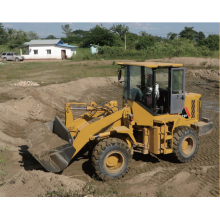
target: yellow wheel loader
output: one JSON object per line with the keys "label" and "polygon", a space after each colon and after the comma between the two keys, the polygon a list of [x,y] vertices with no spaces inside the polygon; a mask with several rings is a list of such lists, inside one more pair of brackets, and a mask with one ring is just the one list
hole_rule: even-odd
{"label": "yellow wheel loader", "polygon": [[[51,172],[59,172],[65,169],[73,158],[80,152],[85,151],[89,151],[90,161],[94,171],[100,179],[105,180],[112,178],[118,179],[126,175],[129,170],[133,153],[135,152],[143,154],[172,154],[175,159],[184,163],[190,161],[195,155],[198,149],[199,142],[198,137],[209,133],[213,130],[213,123],[207,118],[202,118],[201,111],[201,94],[185,92],[185,69],[182,64],[151,62],[119,62],[120,67],[118,73],[118,78],[120,81],[122,72],[124,72],[123,91],[123,108],[119,109],[117,101],[112,101],[99,105],[92,101],[89,106],[85,103],[67,103],[65,109],[66,113],[65,126],[57,116],[55,120],[45,124],[50,131],[56,134],[62,139],[66,141],[66,144],[49,150],[42,151],[32,154],[42,165],[45,169]],[[76,109],[83,109],[88,111],[79,117],[74,119],[73,112]]]}

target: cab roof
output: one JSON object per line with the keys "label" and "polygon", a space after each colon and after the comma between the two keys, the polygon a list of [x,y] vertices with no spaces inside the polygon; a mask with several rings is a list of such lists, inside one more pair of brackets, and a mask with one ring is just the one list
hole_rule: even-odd
{"label": "cab roof", "polygon": [[153,62],[119,62],[116,64],[120,65],[124,65],[139,66],[144,66],[149,68],[153,68],[168,67],[183,67],[183,64],[171,63],[154,62]]}

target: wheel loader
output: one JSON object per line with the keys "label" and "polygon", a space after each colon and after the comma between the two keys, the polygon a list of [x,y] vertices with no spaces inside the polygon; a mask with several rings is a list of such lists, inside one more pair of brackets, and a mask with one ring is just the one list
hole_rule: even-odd
{"label": "wheel loader", "polygon": [[[182,163],[189,162],[196,154],[199,144],[199,136],[209,134],[213,128],[213,123],[207,118],[202,118],[201,109],[201,94],[185,92],[185,69],[182,64],[151,62],[119,62],[118,79],[120,83],[122,72],[124,76],[122,98],[123,102],[121,110],[116,100],[104,103],[100,105],[92,101],[89,106],[85,103],[66,103],[65,112],[65,126],[57,116],[55,120],[44,124],[48,129],[62,139],[67,143],[61,146],[33,154],[36,160],[47,170],[51,172],[60,172],[66,168],[72,159],[76,157],[79,152],[89,152],[90,162],[95,174],[102,180],[107,180],[112,178],[119,179],[125,176],[129,170],[134,152],[142,154],[171,154],[174,159]],[[81,109],[87,112],[74,119],[73,111]]]}

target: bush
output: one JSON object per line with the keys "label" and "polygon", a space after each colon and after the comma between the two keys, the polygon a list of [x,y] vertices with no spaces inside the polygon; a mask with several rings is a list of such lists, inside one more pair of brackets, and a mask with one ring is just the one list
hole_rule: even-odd
{"label": "bush", "polygon": [[215,51],[215,50],[219,50],[219,35],[217,35],[213,34],[215,35],[210,35],[206,38],[207,46],[210,50]]}
{"label": "bush", "polygon": [[155,37],[154,37],[150,35],[146,35],[148,36],[144,36],[140,37],[139,41],[136,43],[135,47],[137,50],[146,49],[150,47],[154,46],[156,40]]}

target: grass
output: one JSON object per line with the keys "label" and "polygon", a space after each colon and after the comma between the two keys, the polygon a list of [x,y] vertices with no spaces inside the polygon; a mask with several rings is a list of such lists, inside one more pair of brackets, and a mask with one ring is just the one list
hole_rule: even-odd
{"label": "grass", "polygon": [[45,197],[127,197],[134,196],[129,193],[122,191],[118,188],[117,184],[114,180],[106,182],[102,182],[98,187],[95,182],[95,181],[94,177],[91,181],[90,179],[80,190],[71,191],[73,190],[66,190],[63,186],[62,188],[55,186],[56,189],[54,190],[50,190],[46,192]]}
{"label": "grass", "polygon": [[40,62],[21,62],[17,63],[12,61],[8,62],[2,62],[6,64],[0,66],[0,81],[2,85],[7,85],[19,81],[33,81],[38,83],[41,85],[45,85],[57,83],[63,83],[75,80],[86,77],[98,77],[117,76],[117,72],[118,66],[111,63],[109,64],[104,64],[100,61],[87,63],[74,63],[68,60],[66,61]]}
{"label": "grass", "polygon": [[4,185],[5,183],[5,177],[7,174],[7,172],[5,170],[5,166],[6,164],[5,159],[2,158],[2,152],[7,150],[6,148],[4,149],[0,149],[0,187]]}

